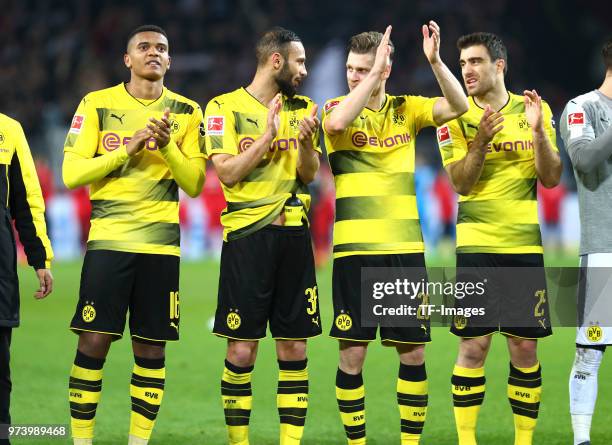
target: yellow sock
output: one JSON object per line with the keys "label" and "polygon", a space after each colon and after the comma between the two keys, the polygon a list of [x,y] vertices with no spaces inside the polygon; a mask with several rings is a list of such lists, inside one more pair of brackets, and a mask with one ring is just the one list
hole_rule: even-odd
{"label": "yellow sock", "polygon": [[280,445],[298,445],[302,438],[306,417],[308,402],[308,379],[307,360],[295,361],[283,361],[279,360],[279,377],[277,393],[277,405],[280,418]]}
{"label": "yellow sock", "polygon": [[541,368],[539,363],[532,367],[528,368],[522,368],[514,367],[510,362],[510,373],[508,381],[508,398],[512,408],[515,427],[515,445],[531,445],[539,411],[539,406],[541,395]]}
{"label": "yellow sock", "polygon": [[458,436],[458,445],[476,445],[476,428],[479,411],[484,399],[485,391],[485,381],[484,368],[465,368],[455,365],[451,381],[455,419]]}
{"label": "yellow sock", "polygon": [[401,421],[401,445],[415,445],[419,444],[425,421],[428,401],[428,384],[425,365],[410,366],[400,363],[399,374],[397,384],[397,397]]}
{"label": "yellow sock", "polygon": [[366,444],[365,394],[365,390],[363,384],[362,374],[353,375],[345,373],[340,369],[338,369],[336,379],[336,395],[342,421],[346,432],[347,440],[349,445],[362,445]]}
{"label": "yellow sock", "polygon": [[164,358],[158,359],[147,359],[139,357],[135,357],[135,362],[130,387],[130,392],[132,403],[129,434],[140,439],[149,440],[151,435],[160,406],[163,398],[165,382],[165,362]]}
{"label": "yellow sock", "polygon": [[229,442],[230,445],[249,445],[248,435],[250,416],[252,405],[251,375],[254,367],[239,367],[225,360],[225,366],[222,377],[221,386],[221,391]]}
{"label": "yellow sock", "polygon": [[104,359],[97,359],[86,355],[77,350],[74,363],[71,369],[69,383],[69,399],[70,405],[72,437],[75,439],[92,439],[94,436],[94,431],[96,410],[101,396],[102,382]]}

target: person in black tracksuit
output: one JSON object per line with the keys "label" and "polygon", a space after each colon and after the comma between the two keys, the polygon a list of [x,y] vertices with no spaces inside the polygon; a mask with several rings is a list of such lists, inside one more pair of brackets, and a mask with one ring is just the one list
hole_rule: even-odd
{"label": "person in black tracksuit", "polygon": [[[53,256],[50,242],[47,236],[44,215],[44,203],[33,160],[21,124],[5,115],[0,114],[0,425],[12,423],[9,411],[11,386],[9,361],[12,329],[19,325],[19,287],[16,263],[16,248],[12,225],[13,220],[26,254],[29,265],[35,269],[40,286],[34,296],[38,299],[44,298],[52,291],[53,279],[50,270],[50,263]],[[9,444],[8,440],[0,438],[0,445]]]}

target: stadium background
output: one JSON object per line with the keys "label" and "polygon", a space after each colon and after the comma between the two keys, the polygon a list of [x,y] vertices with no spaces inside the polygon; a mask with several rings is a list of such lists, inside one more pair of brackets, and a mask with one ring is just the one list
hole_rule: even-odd
{"label": "stadium background", "polygon": [[[22,325],[14,334],[12,370],[14,379],[12,414],[15,423],[68,423],[67,378],[77,339],[66,330],[77,297],[83,244],[87,232],[89,212],[86,190],[66,191],[61,180],[62,145],[72,115],[83,94],[129,79],[122,60],[127,32],[142,23],[156,23],[168,31],[173,64],[165,85],[205,106],[211,97],[249,83],[254,71],[253,43],[261,31],[278,24],[300,34],[307,52],[309,77],[301,91],[319,102],[344,92],[345,43],[352,34],[392,24],[396,54],[388,90],[392,94],[439,95],[437,84],[421,51],[420,25],[433,18],[442,26],[442,58],[459,76],[455,39],[462,34],[479,30],[501,34],[509,50],[508,88],[515,92],[534,87],[549,103],[557,119],[568,99],[599,86],[604,75],[598,51],[610,31],[608,2],[490,0],[484,3],[445,0],[421,1],[286,2],[278,0],[136,1],[2,1],[0,48],[0,111],[21,121],[35,157],[47,205],[49,227],[58,261],[54,262],[55,291],[46,301],[33,302],[33,272],[20,267],[22,294]],[[151,444],[224,444],[225,433],[218,387],[225,344],[206,331],[215,306],[220,241],[219,212],[225,204],[213,170],[209,170],[205,191],[199,199],[181,201],[184,257],[181,274],[182,341],[169,347],[167,392]],[[432,130],[423,132],[417,143],[417,192],[430,265],[453,264],[454,198],[441,166]],[[560,328],[552,338],[542,341],[540,349],[544,376],[544,395],[535,444],[562,444],[571,441],[566,382],[573,356],[573,328]],[[337,345],[323,335],[310,344],[311,400],[304,444],[345,443],[333,393]],[[576,265],[578,236],[578,214],[573,175],[561,141],[557,140],[565,161],[562,185],[540,196],[548,265]],[[397,364],[395,352],[373,344],[365,369],[369,444],[398,443],[399,424],[394,391]],[[430,406],[423,442],[445,444],[456,442],[449,383],[457,340],[439,327],[427,351],[430,380]],[[104,389],[96,430],[100,445],[126,442],[129,410],[128,383],[132,360],[127,340],[114,344],[105,367]],[[512,416],[505,394],[508,363],[504,343],[497,338],[487,364],[487,395],[478,426],[482,444],[512,443]],[[320,176],[311,189],[316,200],[311,217],[319,268],[318,275],[324,330],[331,324],[330,230],[333,219],[333,181],[324,161]],[[254,376],[254,408],[251,420],[252,444],[276,443],[278,423],[275,411],[275,363],[272,340],[263,341]],[[612,407],[610,383],[602,379],[592,438],[594,443],[612,443],[612,428],[605,415]],[[610,375],[611,363],[603,363],[602,375]]]}

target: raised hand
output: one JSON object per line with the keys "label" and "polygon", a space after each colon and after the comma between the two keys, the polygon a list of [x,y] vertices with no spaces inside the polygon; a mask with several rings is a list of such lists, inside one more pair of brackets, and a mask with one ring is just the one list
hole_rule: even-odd
{"label": "raised hand", "polygon": [[440,48],[440,29],[438,25],[435,21],[431,20],[428,25],[422,25],[423,43],[423,49],[424,53],[430,64],[438,63],[440,60],[439,50]]}
{"label": "raised hand", "polygon": [[154,118],[149,119],[150,123],[146,124],[151,133],[150,136],[152,136],[157,142],[158,147],[161,148],[165,147],[170,141],[170,119],[169,121],[170,108],[165,108],[163,116],[161,121]]}
{"label": "raised hand", "polygon": [[49,269],[39,269],[35,271],[39,282],[39,287],[33,296],[37,299],[43,299],[51,293],[53,289],[53,277]]}
{"label": "raised hand", "polygon": [[151,131],[147,128],[145,128],[140,130],[136,131],[128,143],[126,147],[127,153],[129,156],[133,156],[140,152],[144,146],[146,142],[151,136]]}
{"label": "raised hand", "polygon": [[536,90],[530,90],[532,91],[525,90],[524,93],[525,113],[527,121],[532,130],[540,129],[543,123],[542,102],[541,97],[537,94]]}
{"label": "raised hand", "polygon": [[280,94],[277,94],[270,103],[268,107],[269,110],[267,118],[267,126],[266,131],[269,132],[270,136],[274,139],[278,133],[279,128],[280,124],[280,112],[282,105],[281,97]]}
{"label": "raised hand", "polygon": [[477,134],[475,138],[485,147],[494,137],[498,133],[504,128],[502,124],[504,120],[503,115],[499,112],[494,112],[490,106],[486,104],[484,112],[480,121]]}
{"label": "raised hand", "polygon": [[314,105],[309,116],[304,117],[304,118],[299,124],[299,132],[298,139],[300,144],[312,148],[312,138],[316,132],[320,124],[320,122],[317,116],[318,106],[319,105],[315,104]]}
{"label": "raised hand", "polygon": [[390,58],[391,52],[391,48],[389,44],[391,31],[392,31],[392,26],[388,25],[386,30],[378,47],[376,53],[374,64],[371,70],[372,72],[376,73],[382,77],[387,71],[388,67],[391,63]]}

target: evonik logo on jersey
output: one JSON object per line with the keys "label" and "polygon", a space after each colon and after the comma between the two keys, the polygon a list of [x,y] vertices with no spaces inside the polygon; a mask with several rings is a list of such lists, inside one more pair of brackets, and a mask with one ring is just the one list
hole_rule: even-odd
{"label": "evonik logo on jersey", "polygon": [[[102,138],[102,145],[105,150],[111,152],[117,149],[122,145],[127,145],[132,138],[131,136],[126,136],[122,138],[116,133],[109,132],[105,134]],[[154,151],[158,149],[158,145],[156,140],[153,138],[149,138],[145,144],[145,148],[150,151]]]}
{"label": "evonik logo on jersey", "polygon": [[[298,146],[298,141],[294,138],[282,139],[275,139],[269,148],[269,152],[280,151],[286,151],[292,148],[297,150]],[[255,141],[255,139],[251,137],[244,137],[239,141],[238,146],[239,152],[241,153],[248,149]]]}
{"label": "evonik logo on jersey", "polygon": [[411,138],[410,134],[408,133],[399,134],[382,139],[375,136],[370,136],[362,131],[356,131],[352,136],[351,141],[355,147],[363,147],[367,145],[375,147],[392,147],[396,145],[405,144],[410,142]]}

